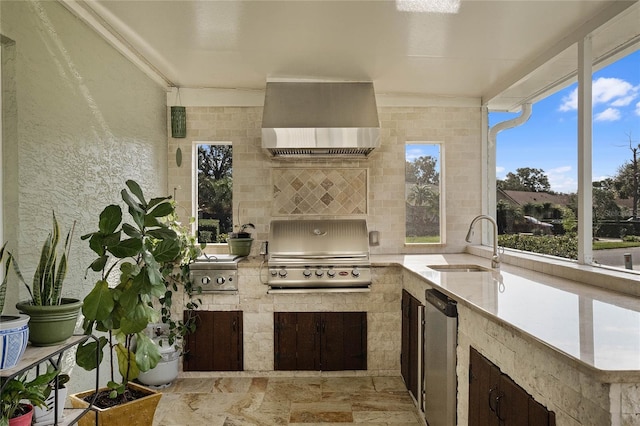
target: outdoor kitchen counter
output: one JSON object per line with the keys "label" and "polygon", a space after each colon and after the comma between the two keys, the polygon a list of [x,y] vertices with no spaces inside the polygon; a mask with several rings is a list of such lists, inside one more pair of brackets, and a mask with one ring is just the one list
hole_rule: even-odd
{"label": "outdoor kitchen counter", "polygon": [[387,266],[398,265],[424,279],[428,285],[439,290],[458,302],[523,337],[549,347],[577,368],[590,374],[604,383],[640,383],[640,298],[606,290],[574,281],[502,263],[499,270],[483,272],[438,272],[427,265],[460,264],[472,264],[490,268],[490,260],[482,257],[469,254],[443,254],[439,255],[371,255],[372,266]]}

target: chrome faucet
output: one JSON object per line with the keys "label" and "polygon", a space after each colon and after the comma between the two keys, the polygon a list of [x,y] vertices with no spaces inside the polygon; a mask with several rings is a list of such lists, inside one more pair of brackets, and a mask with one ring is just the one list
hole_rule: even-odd
{"label": "chrome faucet", "polygon": [[473,230],[476,222],[482,219],[486,219],[492,224],[493,228],[493,252],[491,266],[493,268],[499,268],[500,264],[500,259],[498,253],[498,229],[497,224],[494,218],[490,216],[486,215],[479,215],[474,218],[471,223],[467,234],[465,240],[467,242],[471,242],[471,238],[473,234]]}

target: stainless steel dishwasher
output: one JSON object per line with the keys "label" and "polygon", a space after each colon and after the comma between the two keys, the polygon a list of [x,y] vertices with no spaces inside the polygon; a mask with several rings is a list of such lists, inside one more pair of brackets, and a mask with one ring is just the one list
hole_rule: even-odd
{"label": "stainless steel dishwasher", "polygon": [[430,289],[425,292],[426,305],[425,312],[424,345],[424,409],[426,421],[429,426],[456,426],[456,412],[457,390],[456,364],[457,326],[457,305],[455,301],[434,289]]}

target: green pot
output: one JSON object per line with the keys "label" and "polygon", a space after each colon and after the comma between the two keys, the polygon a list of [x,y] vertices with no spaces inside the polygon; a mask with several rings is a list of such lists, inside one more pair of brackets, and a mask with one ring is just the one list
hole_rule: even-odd
{"label": "green pot", "polygon": [[251,246],[254,238],[229,238],[227,241],[229,246],[229,250],[230,254],[234,255],[243,256],[247,256],[250,254]]}
{"label": "green pot", "polygon": [[82,301],[77,299],[63,298],[61,305],[45,306],[40,306],[32,305],[30,301],[17,302],[16,308],[21,312],[29,316],[29,340],[33,346],[50,346],[62,343],[73,335],[79,312],[82,306]]}

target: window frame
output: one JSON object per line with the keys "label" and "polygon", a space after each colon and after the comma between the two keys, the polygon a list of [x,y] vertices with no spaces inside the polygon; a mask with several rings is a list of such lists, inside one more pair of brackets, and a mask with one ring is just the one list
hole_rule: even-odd
{"label": "window frame", "polygon": [[[199,140],[197,141],[192,141],[192,146],[191,153],[192,157],[191,184],[191,197],[192,203],[191,208],[192,216],[194,220],[191,227],[192,232],[197,238],[198,224],[198,145],[224,145],[233,147],[233,141],[208,141]],[[218,242],[214,243],[204,243],[208,246],[226,246],[228,243],[221,243]],[[230,207],[233,212],[233,195],[232,195],[231,205]],[[233,180],[232,182],[232,194],[233,194]],[[233,163],[233,153],[232,155],[232,165]]]}
{"label": "window frame", "polygon": [[411,145],[434,145],[438,147],[439,199],[439,242],[419,242],[415,243],[407,242],[406,232],[407,222],[406,197],[405,195],[405,201],[404,226],[405,230],[404,243],[404,247],[416,247],[425,246],[430,247],[446,245],[446,203],[443,196],[445,192],[445,145],[444,141],[412,140],[407,140],[404,144],[404,172],[405,174],[404,185],[406,185],[406,178],[407,148]]}

